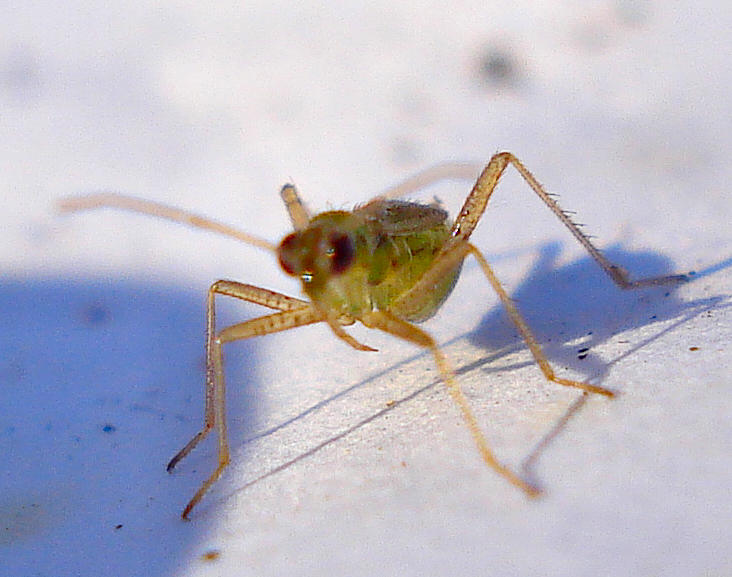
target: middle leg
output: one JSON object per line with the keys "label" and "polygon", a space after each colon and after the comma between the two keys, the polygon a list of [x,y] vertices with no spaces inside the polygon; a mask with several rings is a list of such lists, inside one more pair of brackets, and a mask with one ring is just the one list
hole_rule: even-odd
{"label": "middle leg", "polygon": [[614,393],[608,389],[580,381],[576,381],[557,377],[536,338],[479,250],[470,243],[464,242],[454,244],[440,254],[430,268],[423,275],[415,285],[394,303],[393,311],[398,315],[400,307],[410,311],[414,302],[419,302],[437,281],[456,267],[469,254],[473,254],[492,287],[497,294],[512,321],[529,348],[537,364],[546,378],[555,383],[580,389],[593,393],[613,397]]}
{"label": "middle leg", "polygon": [[410,323],[400,319],[391,313],[383,311],[375,311],[367,314],[361,320],[367,327],[378,329],[419,346],[430,350],[443,380],[452,399],[459,409],[466,425],[485,463],[512,484],[520,489],[530,497],[538,496],[541,492],[539,488],[522,479],[519,475],[498,460],[491,449],[464,394],[456,381],[454,372],[445,356],[431,335],[425,331]]}

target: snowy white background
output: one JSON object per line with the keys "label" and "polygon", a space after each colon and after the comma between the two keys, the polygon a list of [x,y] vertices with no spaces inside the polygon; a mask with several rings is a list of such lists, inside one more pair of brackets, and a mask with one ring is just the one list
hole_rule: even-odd
{"label": "snowy white background", "polygon": [[[240,2],[4,2],[0,6],[0,324],[0,574],[17,576],[180,575],[725,575],[732,571],[732,379],[730,373],[732,222],[731,7],[721,0],[664,2],[629,0],[490,2]],[[318,326],[228,347],[226,353],[233,464],[186,524],[178,514],[215,462],[215,446],[208,440],[169,476],[164,464],[199,428],[202,416],[204,299],[208,285],[217,278],[233,278],[296,295],[299,287],[280,272],[271,254],[222,238],[136,215],[107,211],[62,217],[53,213],[58,197],[97,190],[117,190],[191,209],[277,242],[290,227],[276,192],[293,180],[315,210],[359,203],[420,169],[445,161],[483,162],[502,148],[515,152],[616,260],[636,275],[697,270],[696,280],[678,290],[620,293],[514,174],[505,176],[473,241],[487,254],[561,373],[595,380],[622,393],[617,400],[590,398],[560,427],[579,394],[544,382],[474,263],[468,263],[454,295],[428,325],[459,369],[459,379],[499,456],[539,483],[547,493],[531,502],[482,464],[428,357],[400,342],[356,328],[353,334],[382,352],[358,354]],[[472,184],[466,181],[433,186],[420,197],[439,196],[454,214]],[[229,302],[221,307],[223,323],[256,316],[258,308]]]}

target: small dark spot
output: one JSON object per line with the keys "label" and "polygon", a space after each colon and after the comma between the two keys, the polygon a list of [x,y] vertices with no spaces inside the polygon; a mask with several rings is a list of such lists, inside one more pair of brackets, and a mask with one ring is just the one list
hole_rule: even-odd
{"label": "small dark spot", "polygon": [[115,530],[118,530],[122,528],[123,526],[123,524],[118,524],[115,526]]}
{"label": "small dark spot", "polygon": [[215,561],[219,559],[221,555],[220,551],[216,549],[212,549],[203,553],[201,556],[201,561],[211,562]]}
{"label": "small dark spot", "polygon": [[97,326],[105,324],[111,319],[111,313],[107,307],[99,304],[89,304],[82,312],[82,319],[86,325]]}
{"label": "small dark spot", "polygon": [[19,103],[27,102],[36,98],[40,95],[43,82],[38,57],[32,49],[26,46],[15,46],[8,52],[0,55],[0,90]]}
{"label": "small dark spot", "polygon": [[107,423],[109,424],[105,424],[102,428],[102,431],[105,433],[110,434],[114,433],[116,431],[116,427],[112,424]]}
{"label": "small dark spot", "polygon": [[404,137],[395,139],[391,146],[392,149],[391,154],[393,161],[398,164],[405,165],[413,164],[419,162],[421,158],[420,149],[414,141]]}
{"label": "small dark spot", "polygon": [[481,82],[492,87],[506,87],[515,86],[518,82],[519,78],[518,65],[513,55],[510,51],[503,48],[497,48],[493,47],[486,50],[480,58],[478,65],[478,76]]}
{"label": "small dark spot", "polygon": [[690,348],[689,346],[689,351],[698,351],[699,349],[699,347],[695,346],[691,346]]}
{"label": "small dark spot", "polygon": [[647,24],[650,20],[651,16],[650,3],[638,0],[616,0],[614,3],[614,10],[619,22],[630,27],[641,27]]}
{"label": "small dark spot", "polygon": [[585,359],[588,356],[590,348],[582,348],[577,351],[578,353],[578,359],[583,360],[581,359]]}
{"label": "small dark spot", "polygon": [[344,273],[351,265],[355,257],[355,248],[353,240],[348,234],[333,234],[329,239],[330,248],[328,253],[331,258],[331,272],[336,275]]}
{"label": "small dark spot", "polygon": [[0,368],[0,382],[7,384],[16,384],[20,382],[26,374],[26,371],[21,362],[16,359],[12,359],[6,366]]}

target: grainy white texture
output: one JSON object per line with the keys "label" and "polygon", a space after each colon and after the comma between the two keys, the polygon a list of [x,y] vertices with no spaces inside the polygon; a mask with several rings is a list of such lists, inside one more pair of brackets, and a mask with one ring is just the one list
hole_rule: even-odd
{"label": "grainy white texture", "polygon": [[[732,572],[732,395],[729,290],[732,239],[730,67],[732,10],[726,2],[578,1],[421,3],[344,1],[328,6],[307,2],[24,2],[4,0],[0,6],[0,307],[0,573],[13,576],[400,575],[507,575],[708,576]],[[474,264],[468,264],[455,294],[429,324],[460,371],[460,380],[500,457],[517,466],[529,459],[529,473],[547,492],[531,502],[482,464],[428,357],[392,339],[356,328],[353,334],[382,352],[357,354],[319,326],[228,347],[226,354],[233,464],[186,524],[179,512],[214,464],[214,444],[206,442],[168,476],[164,464],[198,428],[202,416],[204,297],[210,282],[227,277],[297,294],[270,254],[223,239],[133,215],[106,211],[68,217],[52,214],[57,197],[97,190],[118,190],[201,212],[276,242],[290,227],[276,191],[292,179],[315,211],[362,202],[417,170],[447,160],[483,162],[503,148],[517,154],[614,258],[636,275],[695,270],[698,278],[680,290],[619,293],[515,175],[505,176],[475,236],[562,373],[595,380],[622,393],[616,401],[590,397],[555,437],[547,438],[579,396],[543,381]],[[426,190],[422,199],[438,195],[454,215],[472,182],[451,182]],[[222,301],[222,322],[251,318],[259,310]]]}

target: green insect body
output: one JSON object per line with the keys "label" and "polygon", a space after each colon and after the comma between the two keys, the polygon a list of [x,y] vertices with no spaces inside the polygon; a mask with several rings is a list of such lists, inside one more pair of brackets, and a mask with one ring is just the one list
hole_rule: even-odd
{"label": "green insect body", "polygon": [[[469,241],[506,166],[512,165],[530,187],[621,289],[631,289],[686,282],[688,275],[672,275],[631,280],[623,269],[609,262],[521,162],[509,151],[494,155],[477,180],[453,224],[440,206],[395,200],[386,194],[350,211],[330,211],[311,216],[293,185],[285,185],[280,192],[295,230],[277,245],[221,223],[176,208],[109,192],[67,199],[60,204],[63,211],[76,211],[106,206],[125,209],[183,223],[221,234],[276,253],[283,271],[300,279],[308,301],[249,284],[219,279],[209,287],[207,303],[207,369],[204,426],[167,465],[169,472],[214,429],[217,433],[218,447],[217,466],[211,475],[203,482],[181,514],[185,520],[230,462],[226,423],[223,348],[227,343],[325,322],[337,338],[360,351],[375,351],[352,337],[343,327],[361,321],[367,328],[376,329],[430,351],[448,391],[457,406],[485,463],[528,496],[538,496],[540,489],[503,464],[494,455],[444,353],[432,335],[415,325],[432,317],[452,291],[466,257],[471,254],[492,286],[546,379],[557,384],[608,397],[615,394],[602,386],[557,376],[520,313],[481,252]],[[217,330],[215,296],[235,297],[276,311]],[[417,189],[446,176],[439,171],[428,171],[412,179]],[[395,197],[410,189],[408,182],[391,191]]]}
{"label": "green insect body", "polygon": [[284,271],[301,279],[304,291],[314,304],[324,310],[358,319],[368,312],[376,310],[389,311],[406,321],[422,322],[433,316],[454,288],[462,266],[462,260],[438,279],[433,288],[420,299],[403,299],[432,264],[449,239],[452,227],[446,211],[434,206],[394,200],[378,200],[351,212],[333,211],[322,213],[313,218],[305,229],[294,232],[284,239],[278,249],[278,258]]}

